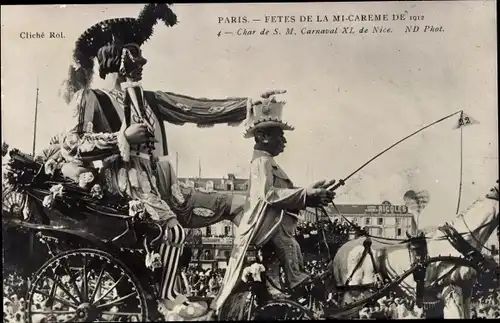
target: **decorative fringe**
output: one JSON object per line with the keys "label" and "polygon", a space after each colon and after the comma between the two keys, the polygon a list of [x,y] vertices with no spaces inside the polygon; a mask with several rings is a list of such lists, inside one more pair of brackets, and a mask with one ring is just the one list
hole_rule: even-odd
{"label": "decorative fringe", "polygon": [[117,141],[118,139],[118,147],[120,151],[120,157],[121,155],[123,161],[128,162],[130,159],[130,146],[125,136],[126,123],[124,122],[118,134]]}
{"label": "decorative fringe", "polygon": [[253,118],[254,111],[253,110],[253,103],[251,99],[249,97],[247,100],[246,108],[247,114],[246,112],[246,117],[245,124],[249,127]]}
{"label": "decorative fringe", "polygon": [[200,128],[211,128],[215,125],[213,124],[197,124],[197,127]]}

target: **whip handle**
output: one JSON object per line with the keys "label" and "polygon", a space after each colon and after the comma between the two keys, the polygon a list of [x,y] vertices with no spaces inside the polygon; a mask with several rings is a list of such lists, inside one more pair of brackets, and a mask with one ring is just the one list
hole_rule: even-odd
{"label": "whip handle", "polygon": [[339,180],[338,182],[333,185],[328,187],[327,190],[331,191],[335,191],[337,189],[341,186],[345,185],[345,181],[343,180]]}

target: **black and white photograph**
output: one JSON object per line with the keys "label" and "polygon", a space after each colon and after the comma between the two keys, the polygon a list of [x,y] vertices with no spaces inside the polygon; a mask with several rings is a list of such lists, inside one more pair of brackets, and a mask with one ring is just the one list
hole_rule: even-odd
{"label": "black and white photograph", "polygon": [[132,3],[1,5],[1,98],[3,318],[7,323],[92,322],[239,321],[374,319],[500,319],[497,2],[486,1],[393,1],[246,3]]}

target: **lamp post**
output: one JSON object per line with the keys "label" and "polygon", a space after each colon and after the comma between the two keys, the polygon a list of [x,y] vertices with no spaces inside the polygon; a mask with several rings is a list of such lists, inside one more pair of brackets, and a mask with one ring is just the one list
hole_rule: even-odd
{"label": "lamp post", "polygon": [[34,121],[33,141],[32,146],[32,152],[33,158],[35,155],[36,142],[37,126],[37,118],[38,112],[39,96],[39,92],[38,79],[37,79],[36,98],[35,108]]}

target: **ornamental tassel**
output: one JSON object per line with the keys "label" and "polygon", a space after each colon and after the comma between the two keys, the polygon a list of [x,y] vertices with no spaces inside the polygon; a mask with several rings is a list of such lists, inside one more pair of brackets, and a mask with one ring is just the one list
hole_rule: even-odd
{"label": "ornamental tassel", "polygon": [[246,110],[247,110],[245,123],[248,128],[251,124],[253,120],[254,113],[253,108],[253,103],[251,99],[249,98],[247,99],[247,103]]}

